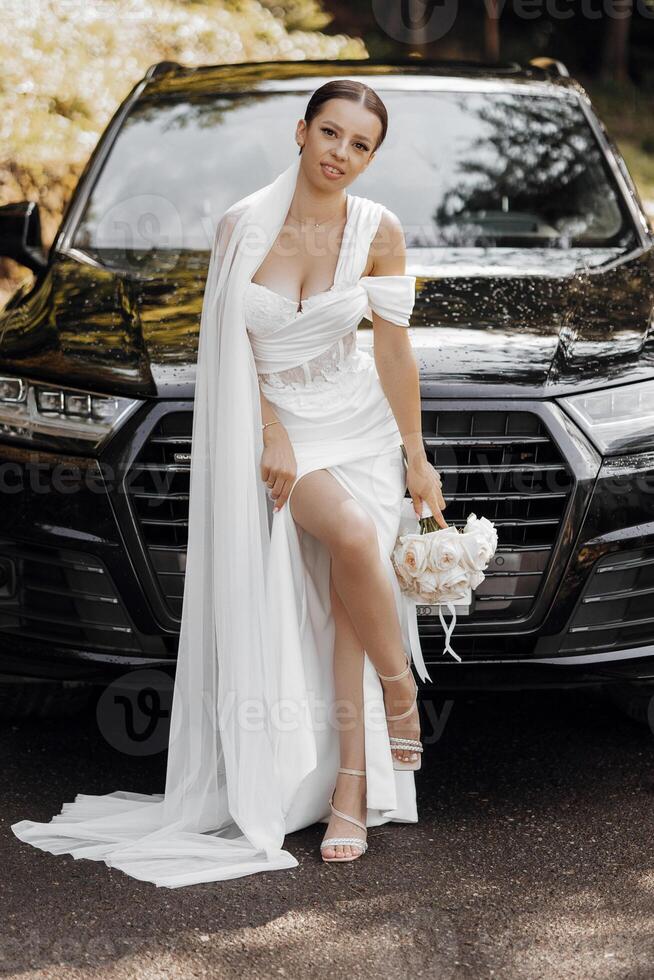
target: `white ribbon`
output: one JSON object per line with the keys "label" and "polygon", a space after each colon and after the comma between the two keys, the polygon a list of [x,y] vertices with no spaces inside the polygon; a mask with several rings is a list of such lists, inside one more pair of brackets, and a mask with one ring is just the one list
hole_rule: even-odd
{"label": "white ribbon", "polygon": [[[427,670],[422,652],[417,619],[417,602],[405,595],[407,606],[408,630],[412,660],[419,676],[423,682],[427,680],[434,683]],[[451,620],[448,628],[442,613],[442,604],[438,603],[438,610],[439,618],[445,634],[445,644],[442,653],[448,653],[458,661],[462,663],[462,659],[451,647],[450,640],[456,625],[456,607],[449,601],[445,603],[451,615]]]}
{"label": "white ribbon", "polygon": [[447,627],[442,614],[442,604],[438,605],[439,618],[445,634],[445,645],[443,651],[449,653],[460,663],[462,658],[455,653],[450,644],[450,639],[456,624],[456,608],[449,600],[446,605],[451,615],[449,628]]}
{"label": "white ribbon", "polygon": [[427,671],[422,652],[417,621],[417,610],[415,601],[406,596],[407,608],[408,628],[410,645],[412,660],[422,681],[428,680],[433,683],[432,679]]}

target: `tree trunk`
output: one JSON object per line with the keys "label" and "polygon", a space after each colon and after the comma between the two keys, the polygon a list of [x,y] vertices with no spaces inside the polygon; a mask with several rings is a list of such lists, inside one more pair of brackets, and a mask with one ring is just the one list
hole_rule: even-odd
{"label": "tree trunk", "polygon": [[484,0],[484,7],[485,11],[484,20],[484,57],[487,62],[498,62],[500,59],[500,40],[499,21],[500,13],[498,0]]}
{"label": "tree trunk", "polygon": [[613,0],[606,14],[605,20],[600,74],[603,80],[610,80],[624,83],[628,78],[628,44],[633,5],[632,0]]}

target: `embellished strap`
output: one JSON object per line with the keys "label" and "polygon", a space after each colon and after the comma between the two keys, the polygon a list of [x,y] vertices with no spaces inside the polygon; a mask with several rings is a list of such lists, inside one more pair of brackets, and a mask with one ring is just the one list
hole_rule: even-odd
{"label": "embellished strap", "polygon": [[422,744],[419,740],[393,736],[390,736],[389,741],[390,741],[391,749],[408,750],[419,752],[424,752]]}
{"label": "embellished strap", "polygon": [[331,837],[333,838],[328,838],[321,842],[320,847],[321,850],[327,846],[340,845],[359,846],[364,854],[368,846],[367,841],[360,838],[352,837]]}

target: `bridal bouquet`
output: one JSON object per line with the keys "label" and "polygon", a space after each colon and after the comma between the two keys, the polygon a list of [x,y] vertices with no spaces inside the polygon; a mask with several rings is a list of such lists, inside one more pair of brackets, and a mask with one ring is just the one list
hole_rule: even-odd
{"label": "bridal bouquet", "polygon": [[420,602],[431,604],[462,601],[468,590],[476,588],[485,578],[484,571],[495,552],[497,544],[497,533],[492,522],[483,517],[479,518],[472,512],[468,517],[465,525],[461,530],[452,525],[441,529],[430,512],[429,516],[419,518],[419,533],[405,533],[398,537],[392,556],[393,563],[402,591]]}
{"label": "bridal bouquet", "polygon": [[[486,518],[470,513],[464,527],[460,529],[452,525],[442,528],[438,525],[426,503],[423,503],[423,516],[418,520],[412,507],[413,518],[419,522],[419,532],[399,533],[392,555],[392,561],[402,593],[419,603],[439,605],[439,616],[446,633],[446,650],[461,661],[448,644],[456,620],[454,603],[469,604],[472,591],[485,579],[484,572],[497,548],[497,534],[494,524]],[[440,604],[446,604],[452,615],[452,623],[448,632],[442,617]]]}

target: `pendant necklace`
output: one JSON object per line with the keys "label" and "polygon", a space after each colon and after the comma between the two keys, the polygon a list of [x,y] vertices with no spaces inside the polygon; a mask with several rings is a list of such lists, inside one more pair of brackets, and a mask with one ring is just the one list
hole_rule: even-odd
{"label": "pendant necklace", "polygon": [[[320,222],[305,222],[304,225],[309,225],[313,224],[313,228],[318,228],[327,223],[335,216],[331,216],[331,217]],[[300,221],[300,219],[297,219],[294,215],[289,212],[289,216],[299,223],[303,226]]]}

